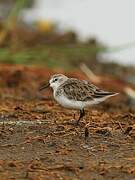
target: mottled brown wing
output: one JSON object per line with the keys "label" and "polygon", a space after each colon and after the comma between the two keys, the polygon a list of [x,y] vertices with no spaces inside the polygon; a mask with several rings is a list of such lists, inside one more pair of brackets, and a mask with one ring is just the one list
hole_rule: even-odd
{"label": "mottled brown wing", "polygon": [[108,96],[113,94],[115,93],[104,91],[101,89],[97,87],[91,83],[87,81],[83,80],[85,81],[83,81],[77,79],[71,78],[67,80],[62,86],[64,91],[64,95],[68,97],[70,99],[76,100],[79,101],[89,101],[94,99],[95,98],[102,98],[106,96]]}
{"label": "mottled brown wing", "polygon": [[93,93],[92,97],[95,98],[101,98],[112,95],[116,94],[117,93],[105,91],[99,88],[93,84],[87,81],[84,82],[88,85],[89,89],[92,89],[90,90],[94,92]]}
{"label": "mottled brown wing", "polygon": [[82,101],[93,100],[93,98],[94,92],[92,88],[90,88],[88,84],[83,81],[71,78],[67,80],[62,86],[64,91],[64,95],[68,97],[68,99],[76,100],[78,101]]}

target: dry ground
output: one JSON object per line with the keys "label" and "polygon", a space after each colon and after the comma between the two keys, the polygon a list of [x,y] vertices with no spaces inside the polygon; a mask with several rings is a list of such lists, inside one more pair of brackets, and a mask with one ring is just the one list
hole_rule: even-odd
{"label": "dry ground", "polygon": [[[19,180],[29,179],[34,180],[61,179],[68,180],[72,179],[91,180],[113,179],[124,180],[135,179],[135,111],[134,106],[131,106],[126,96],[122,93],[118,96],[90,109],[86,109],[86,115],[78,127],[73,124],[78,117],[78,112],[62,108],[54,101],[50,99],[50,92],[39,93],[38,88],[40,83],[48,78],[53,72],[43,68],[28,67],[22,66],[15,66],[1,65],[0,70],[0,180],[14,179]],[[111,86],[106,84],[104,88],[115,90],[122,89],[119,87],[114,87],[112,83]],[[75,76],[85,78],[84,75],[78,74],[76,71]]]}

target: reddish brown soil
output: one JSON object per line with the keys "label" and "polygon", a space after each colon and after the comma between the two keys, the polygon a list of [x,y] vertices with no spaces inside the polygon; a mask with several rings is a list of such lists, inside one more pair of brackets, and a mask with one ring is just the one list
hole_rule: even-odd
{"label": "reddish brown soil", "polygon": [[[122,91],[121,84],[117,83],[101,83],[100,86],[115,91],[120,90],[121,94],[97,106],[86,110],[86,115],[79,126],[75,126],[74,123],[79,115],[77,111],[65,109],[61,107],[53,100],[51,91],[39,93],[38,90],[39,85],[49,77],[52,72],[47,69],[43,68],[1,65],[0,70],[0,180],[14,179],[19,180],[29,179],[33,180],[62,179],[66,180],[75,179],[90,180],[115,179],[122,180],[135,179],[135,110],[127,98]],[[77,77],[86,78],[84,75],[76,72],[71,74]]]}

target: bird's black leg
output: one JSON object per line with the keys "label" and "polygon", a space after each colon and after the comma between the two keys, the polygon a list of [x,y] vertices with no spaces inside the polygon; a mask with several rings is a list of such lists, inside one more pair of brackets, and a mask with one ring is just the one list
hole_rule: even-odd
{"label": "bird's black leg", "polygon": [[78,125],[80,120],[81,120],[81,119],[85,114],[85,112],[83,108],[81,111],[80,109],[80,114],[79,118],[76,123],[76,125]]}

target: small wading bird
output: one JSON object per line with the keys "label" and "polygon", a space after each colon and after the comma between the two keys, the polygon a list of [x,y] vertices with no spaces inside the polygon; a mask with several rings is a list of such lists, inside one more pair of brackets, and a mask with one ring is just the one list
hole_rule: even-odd
{"label": "small wading bird", "polygon": [[80,114],[79,119],[78,119],[76,124],[78,124],[81,118],[85,115],[85,110],[84,112],[85,107],[91,106],[92,105],[97,104],[104,101],[109,97],[117,95],[119,93],[109,92],[102,90],[91,83],[87,81],[73,78],[69,78],[66,76],[62,74],[56,74],[52,76],[51,77],[48,84],[43,84],[40,88],[39,90],[42,90],[50,86],[53,90],[53,94],[54,98],[58,103],[64,107],[72,109],[76,109],[80,110]]}

